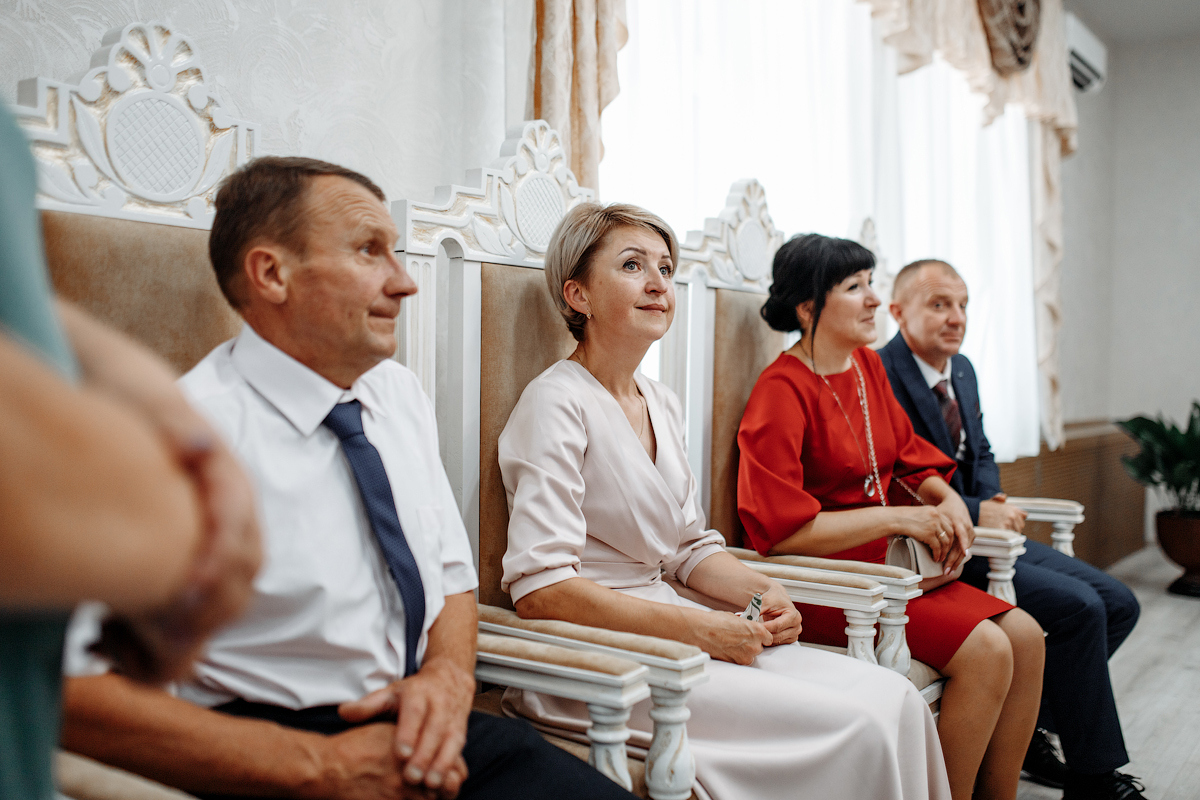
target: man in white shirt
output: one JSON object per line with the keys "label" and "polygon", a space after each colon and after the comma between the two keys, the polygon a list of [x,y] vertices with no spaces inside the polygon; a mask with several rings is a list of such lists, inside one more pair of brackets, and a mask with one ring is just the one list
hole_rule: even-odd
{"label": "man in white shirt", "polygon": [[417,290],[393,251],[398,234],[376,185],[357,173],[309,158],[263,158],[241,169],[220,189],[209,252],[222,290],[247,323],[238,337],[218,347],[180,381],[186,393],[234,447],[257,484],[266,554],[248,614],[216,636],[191,681],[178,687],[178,697],[134,686],[116,675],[74,679],[66,689],[65,746],[187,790],[212,796],[556,798],[629,798],[625,790],[543,740],[525,723],[471,712],[477,619],[471,551],[438,452],[434,410],[412,373],[392,360],[400,301]]}
{"label": "man in white shirt", "polygon": [[[1140,606],[1130,590],[1115,579],[1083,561],[1066,556],[1032,539],[1017,562],[1014,580],[1018,606],[1030,613],[1047,632],[1042,714],[1023,766],[1026,777],[1049,786],[1065,788],[1065,800],[1139,800],[1140,784],[1117,769],[1128,761],[1106,662],[1134,628]],[[925,260],[906,265],[896,276],[890,309],[901,331],[879,351],[896,398],[912,421],[915,431],[958,462],[950,484],[963,498],[976,525],[1021,531],[1026,513],[1004,501],[998,468],[984,432],[975,371],[969,359],[958,352],[966,331],[968,294],[964,280],[945,261]],[[961,580],[983,590],[987,587],[987,560],[976,558],[966,563]],[[1066,761],[1060,761],[1046,734],[1047,729],[1058,732]]]}

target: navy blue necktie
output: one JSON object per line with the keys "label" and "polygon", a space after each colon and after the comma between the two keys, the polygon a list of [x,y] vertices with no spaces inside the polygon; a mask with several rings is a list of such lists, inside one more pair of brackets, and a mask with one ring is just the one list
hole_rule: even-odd
{"label": "navy blue necktie", "polygon": [[422,630],[425,613],[425,601],[423,585],[416,563],[400,524],[391,487],[379,452],[365,436],[362,422],[360,401],[336,404],[322,423],[338,436],[359,488],[367,515],[403,602],[406,628],[405,676],[417,672],[417,644]]}

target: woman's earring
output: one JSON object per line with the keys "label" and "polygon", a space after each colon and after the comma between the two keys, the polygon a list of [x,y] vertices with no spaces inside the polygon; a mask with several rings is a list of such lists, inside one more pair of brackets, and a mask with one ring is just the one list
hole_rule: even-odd
{"label": "woman's earring", "polygon": [[586,316],[588,320],[591,320],[592,318],[592,314],[588,312]]}

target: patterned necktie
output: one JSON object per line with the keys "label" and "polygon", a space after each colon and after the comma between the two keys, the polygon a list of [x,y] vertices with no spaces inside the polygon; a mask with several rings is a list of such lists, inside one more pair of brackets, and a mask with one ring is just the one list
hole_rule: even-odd
{"label": "patterned necktie", "polygon": [[950,436],[953,450],[957,451],[961,442],[962,424],[958,401],[949,395],[947,380],[942,380],[933,387],[933,391],[937,395],[941,412]]}
{"label": "patterned necktie", "polygon": [[417,565],[401,527],[389,481],[379,452],[365,436],[361,416],[361,403],[356,400],[336,405],[322,423],[337,435],[360,490],[366,512],[392,576],[396,583],[403,602],[406,634],[405,677],[417,671],[417,647],[425,615],[424,589]]}

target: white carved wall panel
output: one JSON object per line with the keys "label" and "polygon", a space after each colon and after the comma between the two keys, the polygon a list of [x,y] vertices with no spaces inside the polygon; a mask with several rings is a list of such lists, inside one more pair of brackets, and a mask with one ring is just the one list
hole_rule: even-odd
{"label": "white carved wall panel", "polygon": [[224,108],[213,86],[206,80],[198,52],[186,36],[162,22],[145,22],[110,31],[92,59],[93,67],[75,84],[38,77],[20,81],[15,111],[32,144],[39,175],[37,206],[41,208],[202,228],[211,227],[213,202],[219,180],[255,154],[257,125],[233,118]]}

